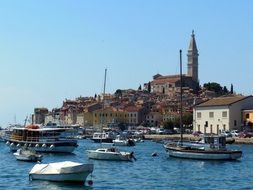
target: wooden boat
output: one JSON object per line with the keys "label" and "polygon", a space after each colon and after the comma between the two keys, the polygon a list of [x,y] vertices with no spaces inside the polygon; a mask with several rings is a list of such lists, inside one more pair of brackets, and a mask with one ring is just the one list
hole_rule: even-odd
{"label": "wooden boat", "polygon": [[189,144],[188,145],[184,144],[182,146],[177,144],[168,144],[164,146],[169,155],[169,156],[173,157],[184,158],[194,159],[209,160],[234,160],[239,159],[242,155],[242,151],[238,150],[228,150],[226,147],[226,139],[224,136],[220,136],[216,135],[217,136],[204,136],[204,139],[205,143],[202,143],[198,146],[193,145]]}
{"label": "wooden boat", "polygon": [[111,148],[99,148],[95,150],[87,150],[88,156],[88,158],[92,159],[101,160],[121,161],[131,161],[136,160],[136,159],[133,152],[125,152],[119,151],[119,149],[113,147]]}
{"label": "wooden boat", "polygon": [[29,179],[32,180],[45,180],[49,181],[68,182],[81,183],[85,183],[87,176],[93,172],[93,168],[94,168],[93,164],[89,164],[79,163],[70,161],[66,161],[64,162],[60,162],[45,164],[37,164],[33,167],[29,173]]}
{"label": "wooden boat", "polygon": [[73,152],[76,147],[78,146],[77,144],[77,140],[73,139],[61,139],[60,136],[63,131],[64,133],[64,129],[58,128],[41,128],[37,126],[33,125],[28,125],[30,126],[19,128],[13,128],[9,138],[6,143],[9,147],[11,151],[16,151],[20,148],[23,147],[27,147],[36,151],[37,152],[60,152],[69,153]]}
{"label": "wooden boat", "polygon": [[209,136],[204,135],[203,140],[205,141],[202,143],[198,143],[194,145],[190,143],[187,146],[183,141],[183,136],[182,115],[182,60],[181,55],[182,51],[180,49],[180,135],[180,142],[177,143],[179,144],[171,143],[170,143],[164,146],[167,152],[170,157],[184,158],[191,159],[217,160],[232,160],[239,159],[242,155],[242,151],[238,150],[228,150],[226,147],[226,137],[224,136],[213,135]]}
{"label": "wooden boat", "polygon": [[18,151],[12,154],[16,157],[17,160],[24,161],[28,161],[33,162],[42,161],[43,156],[39,154],[38,154],[33,150],[26,148],[21,148],[17,150]]}

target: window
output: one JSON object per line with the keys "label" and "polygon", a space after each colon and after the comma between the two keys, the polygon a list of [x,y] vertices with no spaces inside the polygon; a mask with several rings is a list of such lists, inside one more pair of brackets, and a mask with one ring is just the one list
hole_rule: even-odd
{"label": "window", "polygon": [[227,117],[227,111],[223,111],[222,113],[222,117],[225,118]]}
{"label": "window", "polygon": [[214,112],[209,112],[209,118],[213,118],[214,116]]}
{"label": "window", "polygon": [[234,126],[237,126],[237,120],[234,120]]}
{"label": "window", "polygon": [[246,119],[249,119],[249,113],[246,114]]}
{"label": "window", "polygon": [[197,118],[199,118],[200,120],[201,116],[201,112],[197,112]]}

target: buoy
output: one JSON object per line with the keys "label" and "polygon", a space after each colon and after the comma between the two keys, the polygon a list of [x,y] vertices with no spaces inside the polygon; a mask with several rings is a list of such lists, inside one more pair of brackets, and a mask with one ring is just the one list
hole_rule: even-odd
{"label": "buoy", "polygon": [[47,148],[45,147],[48,145],[44,144],[42,146],[43,148]]}
{"label": "buoy", "polygon": [[89,186],[92,186],[93,185],[93,181],[92,180],[88,180],[87,182]]}
{"label": "buoy", "polygon": [[155,151],[153,154],[152,152],[152,157],[156,157],[158,155]]}

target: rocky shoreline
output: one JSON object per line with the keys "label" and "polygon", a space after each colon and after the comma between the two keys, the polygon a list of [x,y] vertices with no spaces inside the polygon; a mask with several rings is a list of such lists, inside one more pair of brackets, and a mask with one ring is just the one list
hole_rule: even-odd
{"label": "rocky shoreline", "polygon": [[[180,134],[174,134],[172,135],[144,135],[145,139],[150,140],[158,141],[167,140],[179,140],[180,138]],[[238,144],[253,144],[253,138],[244,138],[234,137],[232,138],[236,141],[233,143]],[[199,137],[194,137],[193,135],[189,134],[184,134],[183,137],[184,140],[191,141],[197,141],[201,138]]]}

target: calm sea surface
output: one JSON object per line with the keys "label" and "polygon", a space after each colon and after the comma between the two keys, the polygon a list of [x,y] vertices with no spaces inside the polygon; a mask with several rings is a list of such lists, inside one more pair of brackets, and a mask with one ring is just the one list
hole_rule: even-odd
{"label": "calm sea surface", "polygon": [[[17,161],[9,149],[4,143],[0,143],[0,190],[8,189],[12,190],[19,189],[50,189],[57,190],[80,189],[90,189],[94,190],[103,189],[154,189],[193,189],[253,189],[253,145],[231,145],[232,148],[242,149],[244,155],[240,161],[208,161],[188,160],[172,158],[168,158],[161,144],[150,141],[146,141],[133,147],[122,148],[129,151],[134,151],[137,161],[133,162],[94,161],[94,171],[92,176],[93,184],[91,187],[83,185],[77,185],[65,183],[59,183],[43,181],[29,181],[28,174],[35,163]],[[43,163],[55,162],[68,160],[82,162],[92,162],[87,159],[86,150],[92,148],[96,148],[98,145],[89,140],[79,140],[79,146],[74,152],[74,154],[44,154]],[[152,152],[157,152],[159,157],[151,157]],[[91,180],[91,177],[86,178]]]}

